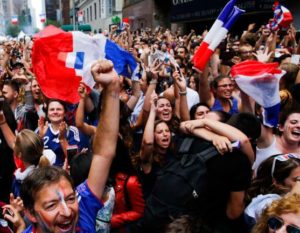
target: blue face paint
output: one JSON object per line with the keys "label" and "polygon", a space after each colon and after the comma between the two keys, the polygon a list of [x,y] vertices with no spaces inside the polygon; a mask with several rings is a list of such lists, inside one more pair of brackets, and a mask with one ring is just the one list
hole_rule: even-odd
{"label": "blue face paint", "polygon": [[43,220],[39,213],[36,212],[35,215],[37,222],[37,224],[40,228],[43,233],[53,233],[53,232],[49,227],[47,223]]}
{"label": "blue face paint", "polygon": [[61,190],[57,190],[55,191],[64,209],[66,215],[69,215],[70,213],[70,209],[68,208],[64,198],[64,196]]}

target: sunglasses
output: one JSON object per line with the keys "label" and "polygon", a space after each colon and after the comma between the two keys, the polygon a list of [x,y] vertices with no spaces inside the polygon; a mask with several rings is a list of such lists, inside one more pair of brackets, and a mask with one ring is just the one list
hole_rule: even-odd
{"label": "sunglasses", "polygon": [[300,157],[296,154],[288,153],[290,154],[285,154],[279,155],[275,157],[274,157],[272,165],[271,173],[271,177],[273,178],[276,164],[276,161],[280,161],[283,162],[288,160],[292,158],[300,159]]}
{"label": "sunglasses", "polygon": [[[284,221],[280,217],[274,216],[273,216],[268,219],[268,225],[270,229],[275,231],[280,229],[284,225]],[[300,233],[300,227],[294,225],[290,225],[290,224],[286,226],[286,232],[289,233]]]}

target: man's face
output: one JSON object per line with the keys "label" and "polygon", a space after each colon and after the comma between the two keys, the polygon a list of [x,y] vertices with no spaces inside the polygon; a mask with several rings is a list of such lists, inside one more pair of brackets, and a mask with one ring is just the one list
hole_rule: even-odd
{"label": "man's face", "polygon": [[18,94],[12,87],[8,85],[4,85],[2,91],[2,93],[4,97],[8,104],[10,104],[15,101],[17,100]]}
{"label": "man's face", "polygon": [[181,58],[185,58],[186,55],[185,50],[184,48],[178,48],[177,52],[178,56],[183,57]]}
{"label": "man's face", "polygon": [[72,187],[70,183],[66,178],[62,177],[58,182],[45,186],[40,190],[37,193],[35,197],[34,212],[30,214],[30,220],[37,224],[37,232],[66,233],[74,233],[78,218],[78,203],[75,192]]}
{"label": "man's face", "polygon": [[239,49],[239,52],[241,60],[243,61],[248,60],[252,60],[253,58],[253,47],[249,45],[243,45],[245,46],[241,46]]}
{"label": "man's face", "polygon": [[233,90],[233,84],[230,78],[224,78],[218,82],[218,86],[216,90],[216,94],[218,98],[223,99],[227,99],[231,98]]}

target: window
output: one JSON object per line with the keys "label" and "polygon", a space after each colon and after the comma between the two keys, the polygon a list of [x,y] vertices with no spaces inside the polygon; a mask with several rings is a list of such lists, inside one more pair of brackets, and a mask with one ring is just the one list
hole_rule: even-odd
{"label": "window", "polygon": [[92,21],[92,6],[90,6],[90,21]]}
{"label": "window", "polygon": [[87,22],[89,22],[89,9],[87,7]]}
{"label": "window", "polygon": [[108,14],[109,16],[112,15],[112,0],[108,0]]}
{"label": "window", "polygon": [[94,15],[95,21],[97,18],[97,10],[96,3],[94,3]]}
{"label": "window", "polygon": [[101,19],[101,0],[99,0],[99,16]]}

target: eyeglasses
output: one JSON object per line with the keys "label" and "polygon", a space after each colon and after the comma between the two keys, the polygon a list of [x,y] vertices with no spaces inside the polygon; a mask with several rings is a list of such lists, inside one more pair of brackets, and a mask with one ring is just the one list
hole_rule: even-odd
{"label": "eyeglasses", "polygon": [[275,157],[274,157],[272,165],[271,173],[271,177],[274,178],[273,176],[274,174],[276,163],[277,160],[283,162],[288,160],[292,158],[300,159],[300,157],[296,154],[288,153],[290,154],[282,154]]}
{"label": "eyeglasses", "polygon": [[218,85],[218,87],[224,88],[228,87],[232,88],[233,86],[233,84],[221,84],[223,85]]}
{"label": "eyeglasses", "polygon": [[[283,219],[276,216],[273,216],[268,219],[268,224],[269,228],[275,231],[281,229],[284,224],[284,223]],[[289,233],[300,233],[300,227],[299,227],[295,225],[290,224],[286,226],[286,232]]]}

